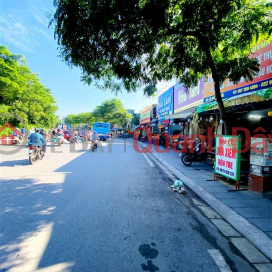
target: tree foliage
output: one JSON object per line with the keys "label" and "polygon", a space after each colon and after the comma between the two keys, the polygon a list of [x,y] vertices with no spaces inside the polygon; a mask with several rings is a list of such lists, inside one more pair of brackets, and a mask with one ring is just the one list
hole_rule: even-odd
{"label": "tree foliage", "polygon": [[75,126],[87,124],[91,125],[94,121],[94,118],[92,114],[93,113],[86,112],[85,113],[75,114],[71,114],[66,117],[64,122],[67,124]]}
{"label": "tree foliage", "polygon": [[133,116],[131,122],[132,126],[136,126],[140,125],[140,116],[136,115],[138,114],[133,114]]}
{"label": "tree foliage", "polygon": [[96,107],[93,112],[89,112],[77,114],[72,114],[68,115],[65,119],[65,123],[76,126],[78,125],[87,124],[91,125],[95,122],[106,122],[111,124],[112,125],[125,126],[130,119],[131,119],[132,115],[128,113],[121,101],[115,98],[110,100],[106,100]]}
{"label": "tree foliage", "polygon": [[[50,127],[54,125],[59,120],[55,114],[57,107],[56,102],[51,94],[50,90],[40,83],[37,75],[32,72],[26,65],[26,61],[24,57],[19,55],[15,55],[9,52],[6,46],[0,46],[0,105],[1,103],[0,114],[12,113],[22,117],[26,124],[29,124],[37,126]],[[14,124],[18,125],[19,120],[13,120]],[[5,118],[1,117],[2,123]]]}
{"label": "tree foliage", "polygon": [[94,109],[93,114],[94,118],[98,121],[111,123],[113,125],[117,125],[122,126],[126,125],[129,120],[131,119],[132,115],[128,113],[121,101],[121,100],[114,98],[110,100],[105,100],[102,104],[98,106]]}
{"label": "tree foliage", "polygon": [[135,91],[140,85],[146,85],[145,91],[149,96],[155,92],[158,81],[176,78],[188,88],[197,83],[197,79],[205,74],[212,73],[215,86],[215,93],[223,121],[227,119],[220,92],[220,85],[227,77],[236,84],[242,76],[247,80],[251,80],[258,68],[257,60],[249,57],[251,46],[263,39],[269,39],[271,35],[272,17],[271,6],[261,0],[125,0],[57,0],[55,4],[56,10],[52,21],[55,25],[55,34],[58,40],[62,58],[71,66],[77,66],[83,69],[82,79],[88,84],[95,82],[97,86],[114,91],[120,91],[123,87],[128,91]]}

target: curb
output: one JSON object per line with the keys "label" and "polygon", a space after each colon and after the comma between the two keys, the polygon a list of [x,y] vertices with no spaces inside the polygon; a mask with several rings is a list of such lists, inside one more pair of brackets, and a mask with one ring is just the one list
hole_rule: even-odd
{"label": "curb", "polygon": [[[224,203],[218,199],[195,182],[183,174],[176,168],[163,159],[153,152],[154,153],[149,153],[157,159],[183,182],[189,188],[197,195],[208,204],[223,218],[232,226],[237,230],[249,241],[268,258],[272,261],[272,242],[271,238],[262,231]],[[145,146],[140,143],[143,149]]]}

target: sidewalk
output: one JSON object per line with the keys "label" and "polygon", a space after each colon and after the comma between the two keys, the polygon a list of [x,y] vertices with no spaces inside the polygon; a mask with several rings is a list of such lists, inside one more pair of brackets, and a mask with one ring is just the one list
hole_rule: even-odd
{"label": "sidewalk", "polygon": [[[171,151],[168,153],[161,153],[153,152],[152,154],[181,180],[187,186],[206,202],[227,221],[271,260],[272,260],[272,201],[263,196],[253,192],[249,191],[228,192],[229,189],[235,189],[235,186],[221,181],[206,181],[214,179],[214,171],[212,167],[207,165],[204,163],[195,163],[188,167],[184,166],[182,163],[178,153]],[[146,147],[147,143],[141,145]],[[161,145],[160,150],[164,149]],[[152,149],[154,152],[154,145]]]}

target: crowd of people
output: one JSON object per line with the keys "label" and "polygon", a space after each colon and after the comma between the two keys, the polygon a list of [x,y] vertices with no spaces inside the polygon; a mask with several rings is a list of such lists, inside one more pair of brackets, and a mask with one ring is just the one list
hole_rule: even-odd
{"label": "crowd of people", "polygon": [[[35,130],[32,126],[29,131],[28,136],[29,140],[28,145],[34,145],[40,147],[43,152],[43,154],[46,150],[46,142],[58,137],[60,138],[61,144],[64,140],[64,132],[59,128],[48,129],[48,131],[45,130],[41,128],[36,128]],[[77,143],[80,137],[82,141],[91,141],[98,146],[99,137],[96,131],[92,132],[91,130],[84,130],[80,131],[77,129],[72,129],[68,132],[70,132],[70,136],[69,141],[73,140],[72,139]]]}

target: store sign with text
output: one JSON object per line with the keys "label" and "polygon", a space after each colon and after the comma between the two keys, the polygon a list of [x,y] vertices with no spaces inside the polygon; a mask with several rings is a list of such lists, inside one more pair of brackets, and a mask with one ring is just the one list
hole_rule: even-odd
{"label": "store sign with text", "polygon": [[[255,91],[272,87],[272,41],[268,42],[269,41],[263,41],[252,48],[252,53],[249,57],[257,58],[260,64],[260,70],[258,74],[253,81],[246,82],[243,77],[238,84],[234,84],[228,80],[225,80],[221,87],[220,86],[222,98],[225,98],[237,95],[248,93]],[[210,102],[215,100],[214,86],[212,77],[209,74],[208,81],[204,86],[204,97],[203,102],[205,103]]]}
{"label": "store sign with text", "polygon": [[151,116],[152,106],[149,106],[145,108],[140,112],[140,124],[145,124],[150,122],[151,120]]}
{"label": "store sign with text", "polygon": [[215,169],[215,173],[219,174],[225,177],[238,181],[240,180],[240,174],[241,156],[241,152],[237,152],[241,150],[241,137],[239,136],[236,137],[227,135],[223,135],[221,136],[216,138],[216,146]]}
{"label": "store sign with text", "polygon": [[203,103],[203,96],[204,84],[202,80],[199,80],[197,85],[189,89],[187,89],[183,86],[184,85],[179,83],[174,86],[174,113],[177,113],[193,107],[195,107]]}
{"label": "store sign with text", "polygon": [[159,96],[158,101],[158,118],[160,121],[165,120],[165,115],[168,115],[173,114],[173,87],[172,87]]}

